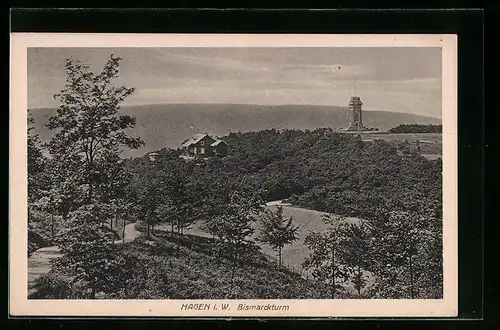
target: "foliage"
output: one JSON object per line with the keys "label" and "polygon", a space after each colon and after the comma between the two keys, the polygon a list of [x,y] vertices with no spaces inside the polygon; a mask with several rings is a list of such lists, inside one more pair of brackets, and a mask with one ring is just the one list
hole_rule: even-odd
{"label": "foliage", "polygon": [[28,255],[40,248],[52,245],[55,241],[55,238],[61,227],[61,217],[55,215],[47,212],[33,205],[29,205],[28,210]]}
{"label": "foliage", "polygon": [[46,160],[43,154],[43,150],[38,135],[33,132],[34,128],[33,126],[34,120],[32,116],[28,114],[28,124],[27,147],[27,160],[28,182],[28,202],[32,202],[37,200],[42,197],[43,190],[47,184],[47,178],[43,175],[46,165]]}
{"label": "foliage", "polygon": [[345,223],[337,228],[338,236],[343,237],[338,250],[338,258],[344,263],[346,279],[353,285],[358,295],[361,295],[362,291],[368,283],[367,271],[371,268],[373,262],[370,247],[372,235],[372,229],[370,224],[366,221],[361,220],[354,223]]}
{"label": "foliage", "polygon": [[72,278],[71,283],[78,283],[88,289],[88,297],[94,299],[97,293],[101,291],[108,292],[110,285],[108,278],[109,274],[115,272],[120,269],[121,259],[115,254],[114,243],[115,235],[106,224],[108,220],[112,215],[109,205],[99,204],[86,205],[71,213],[69,218],[64,224],[64,229],[58,234],[57,241],[63,256],[55,260],[56,268],[70,274]]}
{"label": "foliage", "polygon": [[[116,87],[112,84],[118,76],[120,58],[111,55],[101,72],[93,74],[88,66],[68,58],[65,65],[66,75],[66,84],[59,94],[54,95],[60,102],[56,115],[49,118],[47,127],[55,133],[46,147],[50,154],[48,159],[43,159],[36,136],[29,135],[28,145],[29,161],[29,177],[31,181],[38,181],[41,172],[48,181],[39,180],[45,184],[39,194],[32,193],[30,200],[30,236],[39,241],[41,237],[48,244],[58,244],[64,256],[55,260],[53,270],[70,280],[71,285],[80,287],[82,297],[95,298],[101,291],[108,293],[118,290],[115,283],[107,281],[110,275],[123,271],[120,266],[123,262],[120,256],[116,255],[113,243],[119,236],[112,230],[114,221],[125,214],[130,206],[128,191],[132,177],[120,157],[123,148],[138,148],[144,143],[138,138],[131,137],[125,132],[135,125],[135,119],[126,115],[118,115],[120,104],[135,90],[124,86]],[[45,239],[44,231],[39,228],[45,226],[50,229],[50,239]],[[50,278],[43,280],[48,285]]]}
{"label": "foliage", "polygon": [[255,220],[254,216],[260,212],[260,205],[259,201],[255,196],[251,196],[249,191],[242,190],[233,192],[229,197],[229,201],[224,207],[219,209],[217,214],[211,217],[205,226],[216,239],[215,244],[219,256],[228,256],[232,263],[231,276],[231,280],[234,280],[236,266],[243,256],[254,250],[254,243],[248,239],[254,232],[254,227],[252,224]]}
{"label": "foliage", "polygon": [[292,222],[292,217],[285,219],[283,217],[283,208],[279,205],[275,213],[270,210],[265,210],[260,220],[261,229],[259,237],[257,238],[259,241],[269,245],[274,249],[278,251],[278,264],[280,269],[282,265],[282,250],[285,245],[291,244],[298,239],[298,233],[297,235],[298,226],[294,226]]}
{"label": "foliage", "polygon": [[345,282],[348,277],[346,264],[341,253],[344,242],[350,238],[346,234],[345,226],[348,226],[344,219],[337,217],[329,216],[325,216],[324,220],[328,227],[325,232],[313,231],[306,237],[305,244],[311,252],[305,260],[303,264],[306,269],[311,269],[313,277],[319,281],[329,285],[331,292],[331,299],[335,299],[337,291],[342,288],[341,282]]}
{"label": "foliage", "polygon": [[[177,232],[180,236],[185,229],[201,216],[204,211],[205,201],[204,190],[197,180],[194,170],[193,164],[184,162],[177,157],[173,157],[169,154],[165,154],[156,161],[144,163],[139,169],[134,171],[132,182],[129,188],[129,193],[133,198],[135,202],[135,213],[139,219],[144,220],[151,226],[159,222],[166,222],[171,223],[172,233],[175,227]],[[148,234],[150,229],[148,226]]]}
{"label": "foliage", "polygon": [[384,297],[393,298],[437,298],[442,296],[442,233],[439,222],[431,210],[426,215],[413,212],[402,212],[394,211],[389,213],[387,218],[375,222],[373,234],[371,241],[371,253],[375,262],[372,269],[377,278],[380,288],[379,294]]}
{"label": "foliage", "polygon": [[[220,262],[216,262],[215,257],[210,255],[209,251],[198,251],[192,248],[182,247],[181,259],[175,257],[175,242],[164,240],[157,241],[158,247],[150,247],[140,240],[136,240],[133,244],[123,246],[123,254],[131,266],[127,274],[127,291],[123,290],[120,299],[291,299],[322,298],[326,297],[327,291],[321,284],[317,285],[300,277],[296,274],[285,272],[277,273],[270,263],[253,264],[242,260],[239,264],[241,271],[232,275],[233,266],[231,260],[224,259]],[[145,267],[135,267],[139,264]]]}
{"label": "foliage", "polygon": [[[187,182],[196,183],[186,186],[186,193],[199,196],[196,200],[201,202],[193,221],[203,220],[202,229],[213,235],[211,246],[219,253],[219,259],[227,259],[234,265],[240,265],[232,259],[232,249],[239,244],[249,249],[252,245],[246,242],[252,233],[253,220],[244,216],[252,213],[248,207],[235,207],[231,199],[233,192],[239,192],[257,211],[264,200],[278,198],[306,208],[352,217],[357,217],[367,220],[357,223],[340,221],[327,232],[312,233],[306,240],[312,253],[305,265],[315,271],[317,279],[330,287],[330,295],[345,296],[340,287],[349,283],[355,287],[358,297],[402,298],[411,296],[409,283],[413,282],[413,297],[442,298],[442,165],[440,160],[430,161],[411,151],[402,153],[394,143],[378,140],[365,142],[358,136],[351,134],[340,134],[328,129],[318,129],[313,131],[279,130],[229,134],[224,140],[231,144],[231,154],[222,159],[209,159],[202,167],[186,161],[189,171],[179,170]],[[411,232],[418,247],[418,253],[412,253],[410,273],[408,252],[404,252],[407,262],[387,270],[387,264],[394,265],[404,240],[402,234]],[[179,159],[174,150],[161,150],[159,158],[164,165],[161,170],[155,165],[156,170],[164,172]],[[134,159],[128,163],[137,178],[152,168],[146,159]],[[399,220],[391,212],[406,214],[403,228],[396,225]],[[171,211],[171,201],[160,202],[165,214]],[[386,246],[380,241],[394,238],[394,242]],[[231,242],[230,235],[235,235],[237,241]],[[418,226],[412,232],[410,226]]]}
{"label": "foliage", "polygon": [[442,125],[434,125],[430,124],[426,125],[416,124],[402,124],[390,129],[389,132],[392,133],[442,133]]}
{"label": "foliage", "polygon": [[[121,147],[137,148],[144,143],[138,138],[130,137],[125,133],[126,129],[135,126],[135,119],[125,115],[117,116],[120,103],[135,90],[124,86],[116,87],[112,85],[113,80],[117,77],[120,58],[111,56],[103,69],[98,75],[91,72],[88,66],[72,59],[67,59],[65,67],[67,77],[65,86],[60,93],[55,96],[61,103],[57,111],[57,115],[50,118],[47,127],[55,132],[53,137],[47,146],[54,161],[52,174],[55,184],[62,184],[66,183],[72,186],[86,185],[86,203],[92,203],[96,198],[109,199],[109,195],[117,191],[115,186],[111,185],[105,193],[103,188],[111,182],[120,181],[112,177],[116,175],[117,167],[121,164],[116,160]],[[100,186],[96,197],[94,192],[96,186]],[[79,206],[78,203],[73,209]]]}
{"label": "foliage", "polygon": [[71,284],[69,278],[53,272],[49,272],[48,274],[41,277],[37,279],[33,288],[33,292],[29,294],[28,299],[76,299],[81,298],[76,287]]}
{"label": "foliage", "polygon": [[223,159],[210,161],[202,171],[206,180],[211,181],[205,186],[212,187],[212,195],[216,195],[220,189],[215,187],[233,186],[246,181],[257,191],[264,200],[285,199],[292,203],[306,208],[348,216],[372,219],[389,210],[403,210],[407,208],[407,201],[420,200],[422,206],[431,203],[439,202],[442,197],[441,160],[428,160],[415,153],[401,154],[394,144],[381,140],[363,142],[360,137],[353,134],[336,133],[329,129],[317,129],[313,131],[285,130],[267,130],[256,132],[232,133],[223,138],[231,145],[231,154]]}

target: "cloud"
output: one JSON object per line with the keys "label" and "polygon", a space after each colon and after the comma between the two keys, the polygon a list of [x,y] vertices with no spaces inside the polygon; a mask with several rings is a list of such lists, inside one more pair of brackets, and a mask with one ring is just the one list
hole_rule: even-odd
{"label": "cloud", "polygon": [[108,56],[113,53],[123,58],[117,83],[135,87],[137,92],[125,101],[129,104],[165,103],[221,103],[304,104],[345,105],[353,92],[355,77],[357,81],[357,90],[367,108],[373,108],[424,114],[440,112],[441,84],[440,52],[433,50],[412,49],[310,48],[166,48],[144,49],[46,49],[30,51],[28,55],[28,99],[30,107],[55,106],[52,96],[64,86],[64,59],[69,55],[91,65],[94,70],[100,69]]}

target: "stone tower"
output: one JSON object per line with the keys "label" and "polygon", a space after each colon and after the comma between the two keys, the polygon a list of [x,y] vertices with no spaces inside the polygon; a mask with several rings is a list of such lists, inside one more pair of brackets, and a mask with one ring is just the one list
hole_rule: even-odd
{"label": "stone tower", "polygon": [[364,128],[362,118],[362,103],[359,96],[352,96],[349,102],[350,117],[349,128],[354,130],[358,129],[362,129]]}
{"label": "stone tower", "polygon": [[356,81],[355,79],[354,92],[354,96],[352,96],[348,104],[349,106],[349,123],[347,127],[342,130],[347,131],[354,132],[359,131],[378,131],[378,128],[369,128],[365,127],[363,123],[362,104],[363,104],[359,96],[356,95]]}

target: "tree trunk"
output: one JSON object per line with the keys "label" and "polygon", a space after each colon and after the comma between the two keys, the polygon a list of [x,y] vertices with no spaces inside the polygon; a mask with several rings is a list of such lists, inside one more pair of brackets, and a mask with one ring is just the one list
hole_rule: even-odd
{"label": "tree trunk", "polygon": [[279,258],[278,265],[278,269],[281,270],[282,266],[282,249],[280,246],[278,249]]}
{"label": "tree trunk", "polygon": [[113,230],[113,220],[111,217],[110,222],[110,228],[112,232]]}
{"label": "tree trunk", "polygon": [[91,283],[91,290],[90,297],[91,299],[95,299],[96,296],[96,292],[95,283]]}
{"label": "tree trunk", "polygon": [[414,299],[414,289],[413,276],[412,261],[412,257],[410,254],[409,259],[409,264],[410,282],[410,295],[411,299]]}
{"label": "tree trunk", "polygon": [[54,222],[55,222],[53,213],[52,215],[51,228],[51,234],[53,242],[55,238]]}
{"label": "tree trunk", "polygon": [[149,240],[150,236],[150,227],[149,223],[146,223],[147,227],[147,237]]}
{"label": "tree trunk", "polygon": [[92,204],[93,192],[93,185],[92,180],[90,180],[89,185],[89,192],[88,199],[89,199],[88,203],[91,204]]}
{"label": "tree trunk", "polygon": [[181,240],[179,226],[177,226],[177,240],[176,253],[176,257],[179,257],[180,253],[180,238]]}
{"label": "tree trunk", "polygon": [[231,280],[231,289],[233,288],[234,284],[234,280],[236,268],[236,254],[233,246],[232,253],[232,263]]}
{"label": "tree trunk", "polygon": [[332,299],[335,299],[336,288],[335,277],[335,247],[333,244],[332,251],[332,258],[331,263],[332,261]]}
{"label": "tree trunk", "polygon": [[357,283],[358,281],[357,287],[358,295],[362,294],[361,293],[362,281],[362,270],[358,268],[357,271],[356,278],[357,276]]}
{"label": "tree trunk", "polygon": [[176,257],[178,258],[180,254],[180,237],[178,234],[177,240],[176,253]]}
{"label": "tree trunk", "polygon": [[125,218],[127,217],[123,217],[123,221],[122,236],[122,240],[124,244],[125,242],[125,229],[126,223]]}
{"label": "tree trunk", "polygon": [[172,218],[171,223],[171,233],[174,233],[174,221]]}

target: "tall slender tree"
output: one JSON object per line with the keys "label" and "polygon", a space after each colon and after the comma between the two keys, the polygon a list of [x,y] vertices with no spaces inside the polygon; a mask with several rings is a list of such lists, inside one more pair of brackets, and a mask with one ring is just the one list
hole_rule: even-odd
{"label": "tall slender tree", "polygon": [[367,272],[372,264],[372,255],[370,248],[372,229],[368,222],[360,219],[358,222],[352,223],[348,223],[338,228],[339,236],[346,238],[340,242],[338,252],[339,257],[345,265],[346,274],[346,278],[350,280],[359,295],[360,295],[367,282]]}
{"label": "tall slender tree", "polygon": [[59,212],[63,217],[63,227],[57,240],[63,254],[55,264],[59,269],[63,269],[90,290],[90,298],[95,298],[96,292],[105,290],[106,277],[118,262],[119,258],[113,254],[114,236],[109,225],[116,214],[124,191],[123,187],[125,179],[124,166],[119,157],[123,148],[139,148],[143,143],[141,139],[127,135],[126,130],[135,125],[135,119],[127,115],[119,115],[120,104],[135,90],[124,86],[114,87],[114,81],[118,76],[120,58],[111,55],[100,73],[91,72],[89,66],[72,59],[66,60],[66,86],[54,97],[61,102],[56,115],[50,118],[47,127],[55,133],[47,146],[51,156],[51,172],[52,188],[50,194]]}
{"label": "tall slender tree", "polygon": [[68,59],[65,66],[66,76],[66,84],[59,94],[53,96],[61,102],[56,115],[50,118],[47,127],[55,133],[48,146],[50,153],[54,160],[55,167],[53,179],[57,184],[69,180],[71,185],[85,185],[86,204],[91,204],[96,198],[95,194],[96,186],[107,180],[102,168],[112,166],[119,167],[120,163],[116,161],[110,163],[109,160],[116,157],[121,152],[120,148],[126,147],[134,149],[144,144],[140,138],[131,137],[126,134],[126,130],[135,125],[135,119],[127,115],[117,115],[121,103],[134,92],[134,88],[122,87],[114,87],[113,82],[118,76],[120,58],[111,55],[101,72],[97,74],[91,72],[89,66],[72,59]]}
{"label": "tall slender tree", "polygon": [[325,215],[323,219],[328,229],[324,231],[312,231],[305,239],[305,244],[311,252],[306,258],[303,263],[304,268],[311,270],[313,276],[316,280],[329,284],[331,291],[331,298],[335,299],[338,290],[342,288],[341,283],[345,281],[347,274],[346,266],[339,252],[343,243],[347,238],[343,235],[346,232],[341,228],[346,225],[345,218],[332,215]]}
{"label": "tall slender tree", "polygon": [[282,250],[285,245],[291,244],[298,239],[298,233],[297,233],[299,226],[293,225],[291,216],[287,219],[283,217],[283,210],[282,206],[277,206],[276,212],[272,212],[271,210],[266,210],[262,215],[260,222],[261,227],[260,230],[260,234],[257,238],[259,241],[269,245],[278,252],[278,266],[280,270],[282,266]]}

